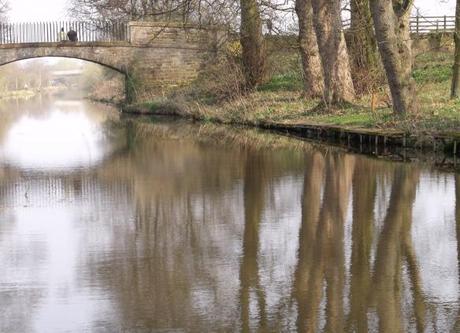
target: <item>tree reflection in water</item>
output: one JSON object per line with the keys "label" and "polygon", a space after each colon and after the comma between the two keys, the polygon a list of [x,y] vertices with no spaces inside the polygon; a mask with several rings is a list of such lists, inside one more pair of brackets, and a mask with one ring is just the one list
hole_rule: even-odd
{"label": "tree reflection in water", "polygon": [[[416,201],[437,211],[438,221],[428,221],[440,230],[455,229],[457,240],[460,236],[460,176],[445,173],[442,184],[438,173],[421,167],[369,159],[257,131],[157,120],[145,122],[130,120],[122,121],[110,119],[103,128],[106,138],[116,149],[95,165],[60,172],[20,168],[9,165],[0,165],[0,264],[5,269],[0,280],[0,331],[43,330],[47,332],[93,330],[148,332],[157,329],[174,329],[197,332],[212,331],[273,332],[289,331],[308,332],[445,332],[458,329],[460,320],[458,303],[428,293],[426,276],[438,277],[421,263],[429,260],[445,266],[432,252],[420,252],[416,245],[421,234],[414,232],[414,225],[426,234],[427,219],[416,211]],[[436,207],[427,199],[427,180],[440,184],[442,196],[449,205]],[[75,308],[86,308],[85,316],[66,321],[53,317],[47,322],[43,318],[46,309],[65,317]],[[450,247],[453,243],[439,232],[439,245]],[[61,219],[55,227],[50,226],[49,210]],[[0,140],[6,140],[9,125],[0,127]],[[64,238],[70,242],[56,242],[57,229]],[[20,288],[25,285],[37,286],[33,293]],[[55,272],[52,285],[44,272]],[[454,187],[456,192],[456,209],[451,201]],[[437,291],[446,288],[440,280],[436,282]],[[17,276],[21,276],[23,284],[14,283]],[[460,259],[460,244],[454,246]],[[448,276],[458,282],[458,276]]]}

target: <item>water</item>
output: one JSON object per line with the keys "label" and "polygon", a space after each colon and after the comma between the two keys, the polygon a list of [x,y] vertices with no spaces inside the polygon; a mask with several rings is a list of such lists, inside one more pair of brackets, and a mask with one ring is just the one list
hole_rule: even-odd
{"label": "water", "polygon": [[413,164],[401,164],[372,159],[265,133],[161,119],[134,119],[121,117],[116,109],[77,101],[34,100],[24,103],[2,104],[0,117],[0,332],[386,332],[443,332],[460,331],[459,298],[460,176]]}

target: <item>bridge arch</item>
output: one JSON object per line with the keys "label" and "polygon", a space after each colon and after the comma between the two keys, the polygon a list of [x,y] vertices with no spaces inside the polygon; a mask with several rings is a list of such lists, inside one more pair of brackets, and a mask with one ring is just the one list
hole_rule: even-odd
{"label": "bridge arch", "polygon": [[[157,95],[161,96],[179,86],[186,85],[195,79],[207,59],[215,52],[217,42],[223,37],[215,30],[178,24],[155,22],[130,22],[122,40],[107,41],[57,42],[42,42],[40,35],[38,42],[16,42],[13,34],[13,39],[3,38],[0,34],[0,66],[17,61],[45,57],[58,57],[78,59],[95,63],[112,69],[125,75],[127,102],[147,100]],[[46,31],[47,23],[44,28],[37,27],[37,31]],[[74,26],[82,26],[80,23]],[[22,36],[20,31],[17,35]]]}
{"label": "bridge arch", "polygon": [[117,59],[122,54],[127,54],[126,50],[120,49],[107,48],[107,46],[103,46],[79,47],[75,45],[69,46],[38,44],[40,45],[31,46],[27,47],[26,45],[20,48],[0,46],[0,66],[20,61],[39,58],[61,58],[76,59],[91,62],[111,69],[125,75],[128,73],[127,64]]}

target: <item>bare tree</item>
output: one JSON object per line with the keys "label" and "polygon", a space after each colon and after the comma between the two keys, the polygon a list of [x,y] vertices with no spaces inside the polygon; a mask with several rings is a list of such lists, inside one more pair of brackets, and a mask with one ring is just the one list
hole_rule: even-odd
{"label": "bare tree", "polygon": [[343,102],[350,102],[354,100],[355,96],[355,92],[351,76],[347,47],[342,29],[341,12],[341,5],[340,0],[313,0],[312,4],[314,16],[314,24],[318,41],[319,50],[321,57],[324,76],[324,97],[326,105],[339,104]]}
{"label": "bare tree", "polygon": [[71,0],[69,10],[70,14],[75,17],[86,19],[109,19],[118,20],[122,19],[129,20],[133,20],[149,18],[152,19],[156,17],[163,17],[166,15],[179,12],[179,10],[185,8],[185,1],[177,0],[156,0],[154,1],[144,0]]}
{"label": "bare tree", "polygon": [[239,6],[235,1],[221,0],[124,0],[70,0],[69,13],[72,17],[87,20],[98,20],[102,19],[117,20],[136,20],[169,21],[173,20],[185,23],[190,22],[209,25],[220,24],[228,24],[235,25]]}
{"label": "bare tree", "polygon": [[455,42],[455,54],[454,59],[453,74],[451,92],[451,98],[456,98],[460,97],[460,0],[457,0],[456,5],[456,18],[454,38]]}
{"label": "bare tree", "polygon": [[394,112],[399,115],[403,115],[417,109],[417,103],[415,82],[412,76],[412,57],[409,19],[412,6],[414,0],[370,0],[371,11],[374,23],[377,41],[382,60],[385,70],[392,98]]}
{"label": "bare tree", "polygon": [[324,86],[322,69],[316,35],[313,24],[313,12],[311,0],[296,0],[295,9],[298,18],[299,30],[298,38],[303,70],[304,88],[304,97],[321,97],[324,90]]}
{"label": "bare tree", "polygon": [[8,0],[0,0],[0,21],[6,21],[6,15],[9,10],[9,4]]}

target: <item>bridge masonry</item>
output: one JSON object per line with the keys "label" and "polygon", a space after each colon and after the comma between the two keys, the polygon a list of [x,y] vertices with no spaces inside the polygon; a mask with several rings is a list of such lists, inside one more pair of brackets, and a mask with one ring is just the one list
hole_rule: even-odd
{"label": "bridge masonry", "polygon": [[215,55],[218,43],[222,36],[221,32],[215,29],[201,28],[179,24],[152,22],[130,22],[128,26],[128,41],[98,42],[75,42],[27,43],[5,44],[0,45],[0,66],[16,61],[27,59],[43,57],[66,57],[84,60],[100,64],[113,69],[125,75],[126,79],[127,102],[140,102],[156,96],[164,95],[178,87],[191,83],[197,76],[208,60]]}

